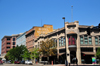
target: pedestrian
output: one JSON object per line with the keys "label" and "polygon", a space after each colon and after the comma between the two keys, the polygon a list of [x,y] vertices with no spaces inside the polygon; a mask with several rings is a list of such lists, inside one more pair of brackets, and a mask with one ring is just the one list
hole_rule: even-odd
{"label": "pedestrian", "polygon": [[37,59],[36,57],[35,62],[37,65]]}
{"label": "pedestrian", "polygon": [[78,66],[77,62],[78,64],[78,59],[76,57],[76,63]]}

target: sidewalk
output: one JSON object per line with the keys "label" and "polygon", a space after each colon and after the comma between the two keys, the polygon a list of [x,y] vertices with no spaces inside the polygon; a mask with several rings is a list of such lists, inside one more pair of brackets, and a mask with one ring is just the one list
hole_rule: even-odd
{"label": "sidewalk", "polygon": [[[100,66],[100,64],[77,64],[79,65],[74,64],[70,64],[70,66]],[[65,66],[65,64],[57,64],[51,65],[53,64],[49,65],[51,64],[44,64],[46,65],[42,64],[38,63],[39,64],[35,64],[33,65],[42,66]],[[68,66],[69,66],[69,65],[68,64]]]}

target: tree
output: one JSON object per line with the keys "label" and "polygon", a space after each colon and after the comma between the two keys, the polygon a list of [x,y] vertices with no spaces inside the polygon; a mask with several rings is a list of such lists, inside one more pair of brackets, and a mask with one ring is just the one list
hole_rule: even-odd
{"label": "tree", "polygon": [[56,42],[52,39],[46,39],[48,40],[44,41],[41,42],[39,51],[42,53],[44,57],[47,56],[45,57],[52,56],[56,55],[57,51],[56,46]]}
{"label": "tree", "polygon": [[96,53],[96,57],[99,58],[100,58],[100,48],[98,48]]}
{"label": "tree", "polygon": [[18,60],[22,60],[22,58],[25,58],[23,56],[25,52],[28,52],[27,48],[25,47],[27,46],[22,45],[21,46],[17,46],[14,48],[10,49],[7,53],[5,57],[7,59],[8,57],[8,60],[12,60],[13,62],[17,59]]}
{"label": "tree", "polygon": [[30,58],[30,54],[29,51],[25,51],[22,55],[22,56],[24,59],[25,60]]}
{"label": "tree", "polygon": [[7,60],[11,60],[13,63],[16,57],[15,52],[15,48],[12,49],[10,49],[8,53],[7,51],[7,55],[6,53],[5,57]]}
{"label": "tree", "polygon": [[36,48],[34,48],[30,50],[31,54],[31,59],[34,59],[39,57],[40,52],[38,50],[40,49]]}

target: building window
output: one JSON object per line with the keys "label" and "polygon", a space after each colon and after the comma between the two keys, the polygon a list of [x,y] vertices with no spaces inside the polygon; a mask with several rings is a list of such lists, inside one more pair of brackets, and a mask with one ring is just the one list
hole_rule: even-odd
{"label": "building window", "polygon": [[99,37],[99,45],[100,43],[100,35]]}
{"label": "building window", "polygon": [[[65,37],[61,37],[59,40],[59,46],[65,46]],[[56,43],[57,45],[57,41],[56,39]]]}
{"label": "building window", "polygon": [[7,47],[7,49],[10,49],[10,47]]}
{"label": "building window", "polygon": [[68,40],[69,45],[75,45],[76,43],[76,37],[74,36],[70,36],[69,35]]}
{"label": "building window", "polygon": [[61,39],[59,39],[59,46],[61,46]]}
{"label": "building window", "polygon": [[83,44],[83,36],[80,36],[80,44]]}
{"label": "building window", "polygon": [[15,48],[15,46],[12,47]]}
{"label": "building window", "polygon": [[7,43],[7,45],[10,45],[10,43]]}
{"label": "building window", "polygon": [[63,46],[63,37],[61,37],[61,46]]}
{"label": "building window", "polygon": [[92,44],[92,39],[93,38],[89,37],[89,44]]}
{"label": "building window", "polygon": [[66,43],[65,37],[64,38],[64,47]]}
{"label": "building window", "polygon": [[13,45],[15,45],[15,42],[13,42]]}
{"label": "building window", "polygon": [[74,41],[76,40],[75,37],[72,37],[72,43],[74,46],[76,42]]}
{"label": "building window", "polygon": [[69,37],[68,40],[69,46],[71,43],[71,39]]}
{"label": "building window", "polygon": [[13,38],[13,41],[15,41],[15,38]]}
{"label": "building window", "polygon": [[98,39],[99,38],[95,37],[95,42],[96,46],[98,43]]}
{"label": "building window", "polygon": [[88,44],[88,38],[86,34],[84,37],[84,40],[85,44]]}
{"label": "building window", "polygon": [[7,41],[10,41],[10,38],[7,38]]}

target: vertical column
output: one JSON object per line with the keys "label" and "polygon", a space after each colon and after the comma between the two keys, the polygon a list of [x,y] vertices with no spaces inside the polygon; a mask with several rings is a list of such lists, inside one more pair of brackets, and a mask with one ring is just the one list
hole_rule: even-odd
{"label": "vertical column", "polygon": [[59,42],[58,33],[57,36],[57,59],[59,59]]}
{"label": "vertical column", "polygon": [[93,52],[96,53],[95,42],[95,38],[96,37],[92,36],[92,42],[93,48]]}
{"label": "vertical column", "polygon": [[68,47],[68,41],[67,34],[65,38],[66,38],[66,52],[67,50],[66,54],[69,54],[69,56],[67,56],[67,60],[69,64],[70,63],[70,51]]}
{"label": "vertical column", "polygon": [[39,57],[39,62],[43,61],[42,60],[42,57]]}
{"label": "vertical column", "polygon": [[77,46],[76,56],[78,60],[78,64],[81,64],[81,55],[80,42],[80,37],[77,33],[77,44],[76,42]]}

